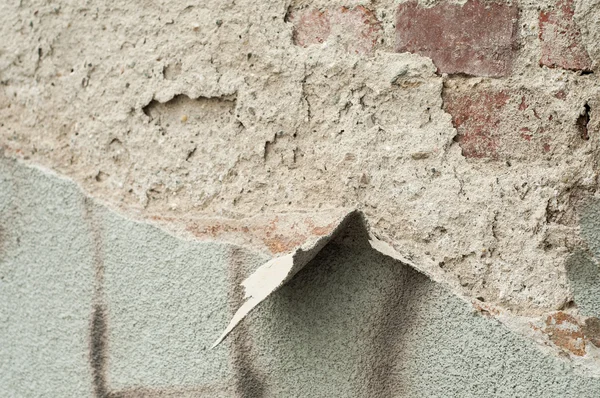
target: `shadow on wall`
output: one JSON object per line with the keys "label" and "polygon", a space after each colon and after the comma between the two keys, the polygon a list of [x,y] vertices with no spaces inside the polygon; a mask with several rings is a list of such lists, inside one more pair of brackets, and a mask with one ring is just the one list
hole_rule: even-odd
{"label": "shadow on wall", "polygon": [[[263,256],[226,244],[183,241],[147,224],[136,223],[97,205],[93,208],[98,230],[92,232],[85,220],[85,198],[73,183],[12,161],[0,160],[0,177],[6,178],[0,191],[0,210],[19,199],[10,215],[0,212],[0,224],[6,228],[5,235],[23,237],[19,250],[9,248],[0,264],[0,274],[13,275],[0,286],[0,314],[6,317],[0,325],[0,384],[7,396],[186,397],[335,397],[532,397],[600,397],[600,380],[579,376],[567,362],[541,352],[534,343],[515,335],[497,322],[479,315],[472,307],[420,273],[369,248],[364,229],[352,223],[289,282],[253,311],[221,346],[208,350],[242,300],[239,283],[267,259]],[[98,239],[103,242],[103,306],[97,307],[94,257]],[[64,366],[52,367],[38,361],[41,357]]]}

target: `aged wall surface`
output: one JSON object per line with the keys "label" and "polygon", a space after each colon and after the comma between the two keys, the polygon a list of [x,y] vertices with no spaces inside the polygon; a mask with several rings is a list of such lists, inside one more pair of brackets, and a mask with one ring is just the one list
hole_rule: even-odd
{"label": "aged wall surface", "polygon": [[[11,396],[461,396],[600,396],[600,200],[598,181],[600,146],[600,0],[439,0],[107,1],[99,2],[5,0],[0,6],[0,246],[0,390]],[[231,334],[220,344],[211,347],[233,318]]]}

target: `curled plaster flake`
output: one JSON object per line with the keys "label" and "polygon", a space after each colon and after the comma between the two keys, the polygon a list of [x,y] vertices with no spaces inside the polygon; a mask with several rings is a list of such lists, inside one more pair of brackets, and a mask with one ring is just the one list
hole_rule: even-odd
{"label": "curled plaster flake", "polygon": [[244,298],[246,300],[236,312],[225,330],[217,340],[213,344],[211,348],[214,348],[222,342],[227,336],[241,321],[249,312],[287,281],[285,279],[291,279],[290,274],[294,267],[294,253],[272,259],[260,267],[251,275],[240,284],[245,288]]}
{"label": "curled plaster flake", "polygon": [[[436,270],[428,264],[417,264],[407,258],[397,251],[393,246],[386,242],[377,238],[369,230],[369,243],[371,248],[384,255],[411,267],[423,274],[433,281],[441,284],[447,287],[452,291],[454,295],[466,302],[470,303],[472,301],[459,291],[459,289],[452,285],[452,283],[445,278],[444,274]],[[367,226],[365,222],[365,229]]]}
{"label": "curled plaster flake", "polygon": [[337,225],[329,234],[309,240],[292,252],[288,254],[274,258],[262,265],[252,274],[241,283],[245,290],[244,299],[247,299],[236,312],[225,330],[210,348],[212,349],[219,345],[227,336],[253,309],[270,295],[290,280],[326,246],[329,242],[340,230],[344,229],[349,219],[358,214],[358,211],[351,211],[344,216],[337,224]]}
{"label": "curled plaster flake", "polygon": [[361,228],[368,233],[368,242],[373,249],[386,256],[412,267],[435,281],[439,279],[429,272],[425,272],[419,267],[396,251],[391,245],[377,238],[368,231],[368,226],[363,214],[358,211],[354,210],[347,213],[337,221],[337,225],[333,228],[329,234],[316,238],[311,239],[295,250],[287,254],[273,258],[261,266],[240,284],[245,288],[244,302],[236,312],[227,327],[211,347],[211,349],[219,345],[228,335],[256,306],[289,281],[307,264],[342,230],[346,227],[351,219],[358,219]]}
{"label": "curled plaster flake", "polygon": [[[274,258],[265,263],[241,283],[245,290],[244,302],[236,312],[225,330],[214,343],[210,349],[217,347],[245,317],[264,300],[288,282],[316,256],[327,244],[352,223],[358,222],[358,226],[363,232],[362,237],[367,240],[372,249],[407,266],[411,267],[425,275],[433,281],[443,285],[447,288],[457,297],[475,308],[477,312],[495,319],[513,332],[530,338],[538,342],[540,348],[551,353],[555,352],[544,345],[538,336],[533,336],[531,328],[533,318],[521,317],[509,314],[499,308],[469,298],[452,285],[443,274],[438,272],[424,264],[416,264],[397,250],[389,243],[376,237],[370,230],[363,214],[359,211],[353,210],[338,218],[334,225],[326,235],[313,237],[294,250]],[[594,355],[588,355],[578,360],[578,367],[594,366],[597,360]]]}
{"label": "curled plaster flake", "polygon": [[[399,253],[390,245],[384,241],[377,239],[373,234],[369,233],[369,243],[372,248],[377,251],[384,255],[408,265],[420,271],[418,267],[409,260],[404,257]],[[427,273],[426,275],[431,278]]]}

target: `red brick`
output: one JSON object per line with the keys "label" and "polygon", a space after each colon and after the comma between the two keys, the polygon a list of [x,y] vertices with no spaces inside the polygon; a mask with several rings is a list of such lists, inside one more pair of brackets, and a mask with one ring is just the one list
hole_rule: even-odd
{"label": "red brick", "polygon": [[293,39],[295,44],[305,47],[309,45],[322,43],[329,37],[330,31],[330,20],[327,12],[314,9],[308,9],[290,14],[289,20],[294,23]]}
{"label": "red brick", "polygon": [[342,37],[346,36],[343,41],[347,51],[352,53],[365,54],[372,51],[380,34],[381,26],[374,14],[369,10],[362,6],[358,6],[353,9],[342,7],[331,11],[331,23],[338,28],[338,34]]}
{"label": "red brick", "polygon": [[445,101],[445,109],[452,115],[454,127],[459,131],[456,139],[461,147],[464,156],[470,158],[486,158],[497,159],[498,137],[496,133],[501,120],[500,111],[508,102],[510,98],[505,92],[482,91],[471,95],[446,96]]}
{"label": "red brick", "polygon": [[[443,94],[444,108],[452,117],[452,122],[457,131],[456,140],[460,146],[464,157],[494,160],[513,160],[532,161],[553,157],[559,152],[569,156],[577,146],[586,145],[585,138],[578,129],[577,120],[568,119],[571,114],[557,111],[565,106],[565,101],[549,93],[525,89],[516,90],[480,87],[474,88],[467,86],[446,87]],[[567,104],[574,110],[579,109],[579,103]]]}
{"label": "red brick", "polygon": [[505,76],[511,72],[516,45],[518,18],[518,9],[516,5],[502,2],[488,2],[477,0],[469,0],[463,5],[454,4],[447,1],[443,1],[430,8],[422,7],[414,0],[399,5],[397,12],[396,27],[396,52],[411,52],[430,57],[438,69],[439,73],[455,74],[460,73],[479,76]]}
{"label": "red brick", "polygon": [[586,341],[584,334],[578,321],[575,317],[564,312],[557,312],[548,316],[545,321],[546,325],[545,332],[553,343],[577,356],[582,356],[586,354],[586,349],[585,345]]}
{"label": "red brick", "polygon": [[331,8],[323,10],[310,9],[296,10],[290,13],[289,21],[293,23],[294,27],[293,39],[295,44],[304,47],[325,42],[334,34],[349,53],[366,54],[373,51],[381,32],[381,24],[371,11],[362,6],[358,6],[352,9],[345,7]]}
{"label": "red brick", "polygon": [[552,68],[560,68],[570,70],[591,71],[591,60],[587,52],[581,43],[581,33],[574,20],[573,0],[560,0],[556,4],[553,10],[540,12],[539,17],[539,38],[541,42],[541,48],[542,54],[539,64],[545,66]]}
{"label": "red brick", "polygon": [[562,100],[566,100],[567,96],[567,94],[564,90],[560,90],[554,94],[555,98],[561,99]]}

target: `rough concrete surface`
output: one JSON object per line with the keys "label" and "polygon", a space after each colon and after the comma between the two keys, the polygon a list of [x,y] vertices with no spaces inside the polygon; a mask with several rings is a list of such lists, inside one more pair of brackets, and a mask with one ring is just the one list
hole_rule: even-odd
{"label": "rough concrete surface", "polygon": [[[3,374],[16,395],[41,382],[61,395],[61,376],[80,380],[83,396],[92,379],[96,394],[150,395],[144,388],[166,385],[183,390],[161,390],[160,394],[200,394],[197,386],[210,384],[212,391],[249,396],[295,393],[281,379],[251,393],[229,380],[232,372],[250,379],[268,374],[254,361],[251,370],[237,368],[210,351],[196,358],[192,348],[214,342],[242,301],[242,291],[231,297],[230,250],[245,252],[234,286],[248,278],[256,267],[276,256],[290,254],[312,240],[337,234],[340,219],[356,210],[366,221],[365,231],[385,243],[420,272],[433,278],[427,284],[496,321],[509,332],[480,339],[482,344],[533,347],[530,355],[544,361],[567,361],[583,378],[600,376],[597,320],[600,315],[598,213],[600,3],[596,0],[390,0],[158,1],[130,2],[119,0],[98,2],[6,0],[0,4],[0,150],[4,177],[0,193],[6,218],[0,225],[0,259],[4,271],[15,278],[0,294],[10,316],[3,326],[12,366]],[[414,396],[403,367],[384,372],[395,395]],[[26,165],[41,166],[78,183],[84,194],[58,177],[33,177],[17,184],[17,176],[35,172]],[[82,370],[89,321],[95,326],[93,371]],[[283,294],[282,289],[261,304],[236,334],[257,326],[251,321]],[[209,303],[215,309],[195,316],[178,309],[193,301]],[[544,381],[524,365],[516,389]],[[356,262],[378,263],[366,242],[366,250],[348,248]],[[54,356],[67,363],[54,373],[33,364]],[[30,311],[44,305],[51,327],[46,333]],[[580,382],[567,376],[551,388],[577,385],[592,392],[595,381]],[[146,297],[158,290],[175,306],[163,308]],[[196,360],[210,362],[210,367],[193,373],[183,366]],[[438,387],[420,379],[425,373],[408,377],[422,389]],[[182,333],[197,322],[205,326],[190,339]],[[36,295],[45,282],[56,295]],[[205,270],[211,278],[196,275],[190,261]],[[436,307],[426,305],[421,316],[434,317]],[[291,290],[305,269],[281,288]],[[15,382],[28,371],[33,384]],[[54,341],[70,347],[52,354]],[[106,344],[114,340],[109,360],[104,359]],[[537,370],[554,376],[554,364]],[[143,326],[152,331],[141,335],[130,330]],[[431,357],[422,361],[434,369],[439,363]],[[471,394],[494,394],[475,386]],[[14,331],[36,330],[35,337]],[[503,355],[492,367],[508,363]],[[249,343],[235,340],[243,352]],[[71,245],[82,249],[53,251]],[[454,305],[442,310],[457,315]]]}

